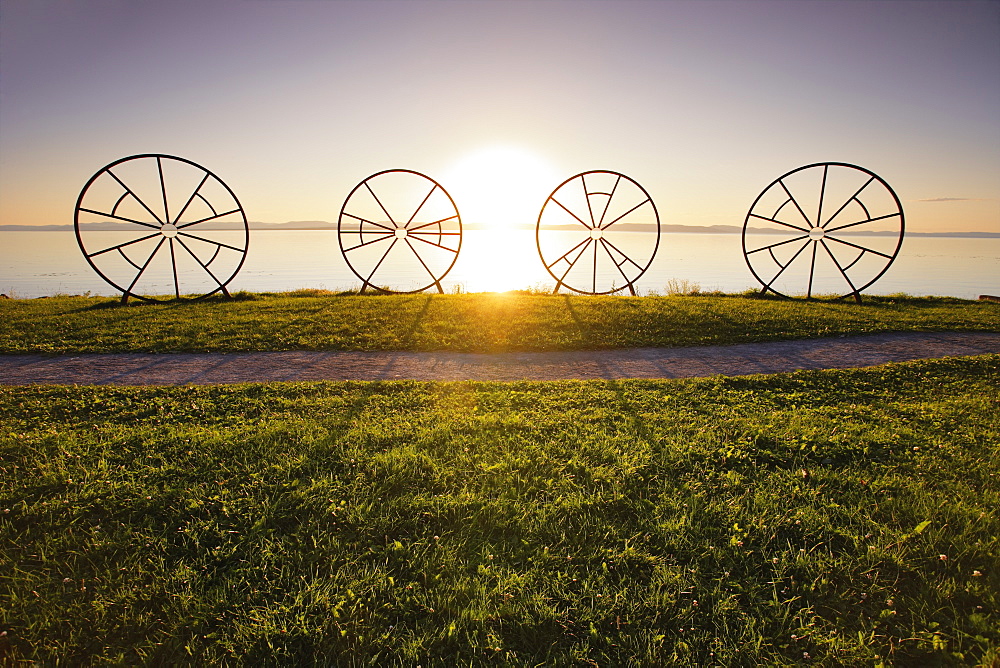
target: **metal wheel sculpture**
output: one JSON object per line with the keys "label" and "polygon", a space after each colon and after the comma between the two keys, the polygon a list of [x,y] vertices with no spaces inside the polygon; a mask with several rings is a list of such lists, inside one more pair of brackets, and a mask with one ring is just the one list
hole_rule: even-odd
{"label": "metal wheel sculpture", "polygon": [[[583,294],[610,294],[626,289],[636,296],[635,283],[653,262],[660,240],[659,216],[650,195],[637,183],[623,174],[611,171],[595,170],[578,174],[561,183],[547,198],[540,212],[536,228],[536,244],[543,265],[556,282],[554,294],[562,287]],[[643,241],[633,233],[639,231],[655,233],[655,241],[651,244],[646,234]]]}
{"label": "metal wheel sculpture", "polygon": [[743,253],[750,270],[763,287],[762,291],[786,297],[789,292],[800,294],[803,288],[808,299],[817,294],[852,296],[860,303],[860,293],[885,273],[898,253],[904,236],[904,216],[900,200],[888,184],[873,172],[852,164],[830,162],[807,165],[787,173],[770,184],[757,198],[747,214],[743,229]]}
{"label": "metal wheel sculpture", "polygon": [[226,286],[243,266],[249,242],[249,229],[245,213],[232,190],[212,172],[186,159],[162,154],[143,154],[123,158],[108,165],[91,177],[82,190],[76,204],[74,223],[77,240],[86,260],[105,281],[122,292],[123,304],[131,297],[148,301],[163,301],[151,295],[197,295],[201,298],[220,292],[229,297]]}
{"label": "metal wheel sculpture", "polygon": [[[393,169],[373,174],[354,187],[343,204],[338,221],[338,239],[342,254],[350,269],[362,282],[362,293],[370,288],[382,292],[419,292],[432,287],[443,293],[441,282],[454,265],[460,251],[462,239],[462,225],[458,209],[448,192],[436,181],[421,173],[403,169]],[[406,286],[400,289],[385,287],[389,284]]]}

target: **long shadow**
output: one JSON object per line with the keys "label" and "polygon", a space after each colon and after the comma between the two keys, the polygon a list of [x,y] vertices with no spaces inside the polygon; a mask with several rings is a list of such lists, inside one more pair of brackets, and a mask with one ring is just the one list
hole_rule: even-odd
{"label": "long shadow", "polygon": [[[127,304],[122,304],[118,301],[106,302],[87,306],[72,310],[66,313],[82,313],[98,311],[107,311],[121,309],[128,309],[133,322],[149,321],[166,312],[175,311],[198,302],[182,299],[173,299],[168,301],[158,302],[139,302]],[[88,330],[100,329],[102,326],[99,322],[89,326],[81,326],[77,331],[82,333]]]}
{"label": "long shadow", "polygon": [[585,324],[578,314],[573,306],[570,295],[562,295],[563,302],[575,323],[585,346],[591,348],[594,344],[594,337],[592,328]]}
{"label": "long shadow", "polygon": [[[409,348],[413,346],[415,333],[421,325],[430,307],[433,295],[425,295],[424,304],[402,336],[405,346]],[[333,307],[333,303],[316,311],[307,316],[304,316],[295,320],[290,325],[300,321],[318,317],[327,312]],[[398,296],[376,293],[368,295],[349,295],[353,298],[389,299]]]}
{"label": "long shadow", "polygon": [[[406,348],[411,349],[414,347],[415,339],[415,333],[423,323],[432,301],[434,295],[426,295],[423,305],[402,337]],[[380,381],[393,380],[390,376],[391,369],[394,368],[400,356],[400,353],[390,354],[385,362],[375,374],[375,378]]]}
{"label": "long shadow", "polygon": [[434,295],[426,295],[423,306],[407,330],[403,337],[405,344],[408,348],[412,348],[414,343],[414,335],[423,322],[430,307]]}
{"label": "long shadow", "polygon": [[[734,332],[741,332],[746,329],[747,323],[739,321],[722,313],[711,304],[706,304],[700,313],[711,318],[725,329],[724,335],[723,339],[731,339]],[[717,345],[730,342],[725,340],[721,341],[706,341],[701,343],[701,345]]]}
{"label": "long shadow", "polygon": [[[174,299],[169,301],[161,302],[137,302],[129,304],[122,304],[118,301],[101,302],[96,304],[89,305],[63,312],[65,314],[78,314],[105,311],[112,311],[120,309],[130,309],[129,315],[133,324],[148,322],[163,314],[165,309],[170,310],[180,309],[191,301]],[[101,330],[105,327],[103,323],[96,323],[88,325],[78,325],[73,329],[79,338],[87,338],[87,332]]]}
{"label": "long shadow", "polygon": [[154,302],[142,301],[138,300],[129,303],[123,304],[118,300],[111,300],[85,306],[68,311],[68,313],[80,313],[92,311],[111,310],[120,310],[159,308],[174,308],[192,303],[197,303],[190,300],[180,299],[172,299],[167,301]]}

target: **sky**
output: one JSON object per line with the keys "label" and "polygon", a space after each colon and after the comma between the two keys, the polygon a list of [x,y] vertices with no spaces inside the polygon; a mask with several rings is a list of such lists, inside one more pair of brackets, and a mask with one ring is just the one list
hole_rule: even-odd
{"label": "sky", "polygon": [[137,153],[161,153],[185,157],[213,171],[235,191],[251,221],[274,222],[324,220],[334,222],[348,193],[367,176],[384,169],[412,169],[433,177],[451,193],[465,221],[533,224],[547,195],[566,178],[588,169],[624,172],[650,192],[665,225],[741,225],[756,196],[781,174],[812,162],[839,161],[860,165],[884,177],[903,201],[908,231],[1000,231],[1000,2],[819,2],[627,2],[491,1],[179,0],[0,0],[0,224],[71,224],[75,202],[85,182],[109,162]]}

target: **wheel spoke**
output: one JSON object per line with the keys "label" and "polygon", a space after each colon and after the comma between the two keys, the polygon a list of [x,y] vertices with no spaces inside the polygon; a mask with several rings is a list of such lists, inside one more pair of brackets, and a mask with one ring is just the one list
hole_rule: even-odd
{"label": "wheel spoke", "polygon": [[641,271],[643,270],[641,266],[633,260],[625,253],[618,248],[612,243],[605,238],[601,237],[602,242],[613,249],[623,257],[624,257],[626,261],[630,263]]}
{"label": "wheel spoke", "polygon": [[110,175],[151,215],[152,215],[155,220],[161,224],[164,222],[147,206],[143,200],[109,169],[106,172]]}
{"label": "wheel spoke", "polygon": [[142,237],[94,252],[84,256],[90,258],[114,250],[119,250],[123,247],[144,241],[160,235],[159,232]]}
{"label": "wheel spoke", "polygon": [[430,276],[435,285],[438,281],[438,280],[419,254],[410,242],[408,238],[403,238],[407,245]]}
{"label": "wheel spoke", "polygon": [[[396,229],[391,227],[348,213],[344,212],[342,215],[352,218],[361,222],[370,224],[388,231],[393,234]],[[361,232],[360,228],[358,231]]]}
{"label": "wheel spoke", "polygon": [[769,289],[780,276],[795,260],[808,245],[811,241],[807,241],[792,257],[785,265],[781,266],[781,268],[765,286],[765,289]]}
{"label": "wheel spoke", "polygon": [[[161,188],[164,211],[164,221],[170,221],[165,182],[162,167],[162,160],[160,156],[156,158]],[[171,252],[173,248],[173,244],[171,242]]]}
{"label": "wheel spoke", "polygon": [[[209,173],[207,171],[205,175],[183,206],[173,222],[176,223],[181,218],[200,191],[202,187],[206,182],[209,177]],[[215,213],[210,204],[209,207]],[[202,199],[208,204],[207,200]]]}
{"label": "wheel spoke", "polygon": [[176,226],[178,230],[193,226],[229,215],[240,212],[240,208],[226,212],[217,214],[206,218]]}
{"label": "wheel spoke", "polygon": [[178,236],[185,236],[199,240],[209,244],[213,244],[220,247],[224,247],[241,253],[245,253],[245,249],[238,248],[233,246],[205,238],[186,232],[178,232]]}
{"label": "wheel spoke", "polygon": [[[198,257],[183,241],[180,237],[176,237],[178,242],[205,271],[216,283],[222,289],[224,285],[214,274],[209,268],[209,266],[216,257],[215,254],[212,259],[207,263],[202,262]],[[215,253],[218,254],[218,248]]]}
{"label": "wheel spoke", "polygon": [[[626,284],[630,284],[631,282],[625,273],[622,269],[622,265],[617,262],[608,247],[609,245],[603,238],[599,240],[601,242],[605,252],[609,258],[616,267],[621,275],[626,282]],[[630,261],[627,257],[625,259]]]}
{"label": "wheel spoke", "polygon": [[558,284],[562,285],[565,278],[579,259],[582,257],[590,243],[594,240],[588,237],[585,242],[586,245],[583,247],[572,262],[569,262],[569,265],[566,270],[559,279]]}
{"label": "wheel spoke", "polygon": [[390,238],[394,238],[394,234],[384,234],[376,239],[365,242],[363,242],[349,248],[345,248],[344,251],[345,253],[356,249],[383,241]]}
{"label": "wheel spoke", "polygon": [[417,214],[424,205],[439,186],[435,183],[433,187],[420,204],[408,220],[405,226],[407,226],[413,221]]}
{"label": "wheel spoke", "polygon": [[94,210],[81,207],[79,210],[84,212],[116,219],[154,229],[158,230],[160,229],[160,225],[153,224],[132,219],[123,217],[118,215]]}
{"label": "wheel spoke", "polygon": [[550,196],[549,199],[554,202],[564,210],[568,213],[582,225],[588,229],[593,229],[584,222],[584,221],[560,202],[552,196]]}
{"label": "wheel spoke", "polygon": [[747,255],[755,253],[763,250],[767,250],[785,244],[794,242],[799,240],[808,238],[808,235],[803,235],[783,241],[775,243],[746,252]]}
{"label": "wheel spoke", "polygon": [[750,213],[749,216],[755,218],[778,224],[787,227],[808,233],[808,229],[772,218],[767,217],[752,213]]}
{"label": "wheel spoke", "polygon": [[902,214],[898,212],[864,220],[827,229],[826,230],[827,234],[843,229],[890,218],[899,216]]}
{"label": "wheel spoke", "polygon": [[379,205],[382,210],[389,219],[393,224],[393,225],[398,226],[396,222],[386,209],[385,207],[374,192],[367,181],[365,181],[365,186],[369,192]]}
{"label": "wheel spoke", "polygon": [[811,264],[808,282],[807,293],[807,299],[811,298],[811,294],[813,282],[815,271],[816,257],[817,253],[817,244],[813,241],[812,248],[812,255]]}
{"label": "wheel spoke", "polygon": [[175,283],[175,297],[179,299],[180,296],[179,291],[179,284],[177,270],[176,257],[174,243],[174,238],[169,238],[169,244],[174,283]]}
{"label": "wheel spoke", "polygon": [[840,272],[847,283],[850,287],[853,294],[857,295],[857,290],[847,273],[846,274],[846,269],[853,265],[862,256],[860,256],[846,268],[841,266],[839,262],[826,243],[825,239],[821,239],[820,242]]}
{"label": "wheel spoke", "polygon": [[376,272],[388,255],[398,240],[398,237],[394,237],[392,242],[389,247],[376,264],[372,271],[369,275],[367,279],[365,279],[365,285],[372,285],[371,280]]}
{"label": "wheel spoke", "polygon": [[604,219],[615,194],[617,188],[622,178],[622,174],[618,174],[615,182],[611,192],[608,199],[605,204],[605,206],[599,221],[597,224],[597,227],[602,228]]}
{"label": "wheel spoke", "polygon": [[828,236],[824,238],[849,246],[884,257],[891,260],[894,257],[873,249],[839,239],[831,236]]}
{"label": "wheel spoke", "polygon": [[811,225],[811,222],[808,217],[804,212],[802,208],[797,201],[790,191],[784,183],[783,180],[779,179],[779,183],[782,187],[785,192],[807,224]]}
{"label": "wheel spoke", "polygon": [[139,270],[132,282],[126,290],[126,294],[131,294],[132,290],[139,280],[141,276],[148,267],[154,257],[162,246],[167,237],[163,237],[160,241]]}
{"label": "wheel spoke", "polygon": [[609,223],[603,226],[601,229],[607,229],[621,220],[639,208],[652,201],[647,197],[646,199],[627,211],[616,218]]}
{"label": "wheel spoke", "polygon": [[597,266],[598,244],[595,242],[593,245],[593,272],[592,293],[596,293],[596,272]]}
{"label": "wheel spoke", "polygon": [[587,204],[589,216],[591,223],[589,227],[593,229],[596,225],[594,221],[594,216],[590,198],[591,193],[587,189],[585,181],[585,175],[581,173],[580,177],[582,186],[584,193],[585,200]]}
{"label": "wheel spoke", "polygon": [[822,219],[822,211],[825,194],[825,189],[829,167],[829,163],[824,165],[823,175],[819,200],[818,209],[816,220],[816,225],[818,225]]}
{"label": "wheel spoke", "polygon": [[559,262],[563,260],[571,253],[591,240],[589,236],[582,241],[578,243],[565,253],[550,264],[544,265],[548,268],[555,266]]}
{"label": "wheel spoke", "polygon": [[[422,224],[411,228],[407,228],[408,233],[411,234],[416,233],[415,231],[434,225],[439,224],[452,219],[459,218],[457,213],[453,215],[439,220],[438,220],[427,223]],[[452,234],[459,234],[460,236],[461,232],[456,232]]]}
{"label": "wheel spoke", "polygon": [[871,183],[876,179],[872,176],[850,197],[844,203],[826,222],[821,225],[825,227],[845,209],[851,201],[856,200],[857,196]]}
{"label": "wheel spoke", "polygon": [[[459,251],[437,243],[421,238],[418,236],[412,236],[415,240],[446,250],[453,253],[458,253]],[[409,233],[406,239],[408,240],[410,236]],[[428,234],[435,234],[433,233],[425,233]]]}

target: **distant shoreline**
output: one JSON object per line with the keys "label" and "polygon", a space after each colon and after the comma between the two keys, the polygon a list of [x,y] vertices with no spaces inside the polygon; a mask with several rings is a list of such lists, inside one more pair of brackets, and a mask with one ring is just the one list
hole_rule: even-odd
{"label": "distant shoreline", "polygon": [[[324,221],[296,221],[284,223],[267,223],[251,221],[248,226],[254,231],[336,231],[337,225]],[[727,225],[696,226],[668,224],[659,226],[662,233],[723,234],[742,234],[743,226]],[[920,237],[965,238],[1000,238],[1000,232],[968,231],[970,232],[907,232],[905,236]],[[0,232],[65,232],[74,230],[74,226],[69,224],[56,225],[0,225]],[[122,223],[99,222],[95,223],[82,223],[83,228],[93,231],[120,231],[135,228],[131,225]],[[887,230],[883,231],[855,231],[849,236],[896,236],[897,231]],[[618,226],[622,231],[650,231],[650,225],[630,223],[625,223]],[[219,231],[242,229],[242,225],[217,225],[209,227],[205,226],[200,229]],[[786,234],[781,231],[768,228],[750,227],[750,231],[755,234]],[[468,230],[491,229],[491,226],[474,223],[466,223],[462,226]],[[547,228],[554,231],[577,229],[573,226],[554,226]],[[533,230],[535,225],[518,225],[511,228],[518,230]]]}

